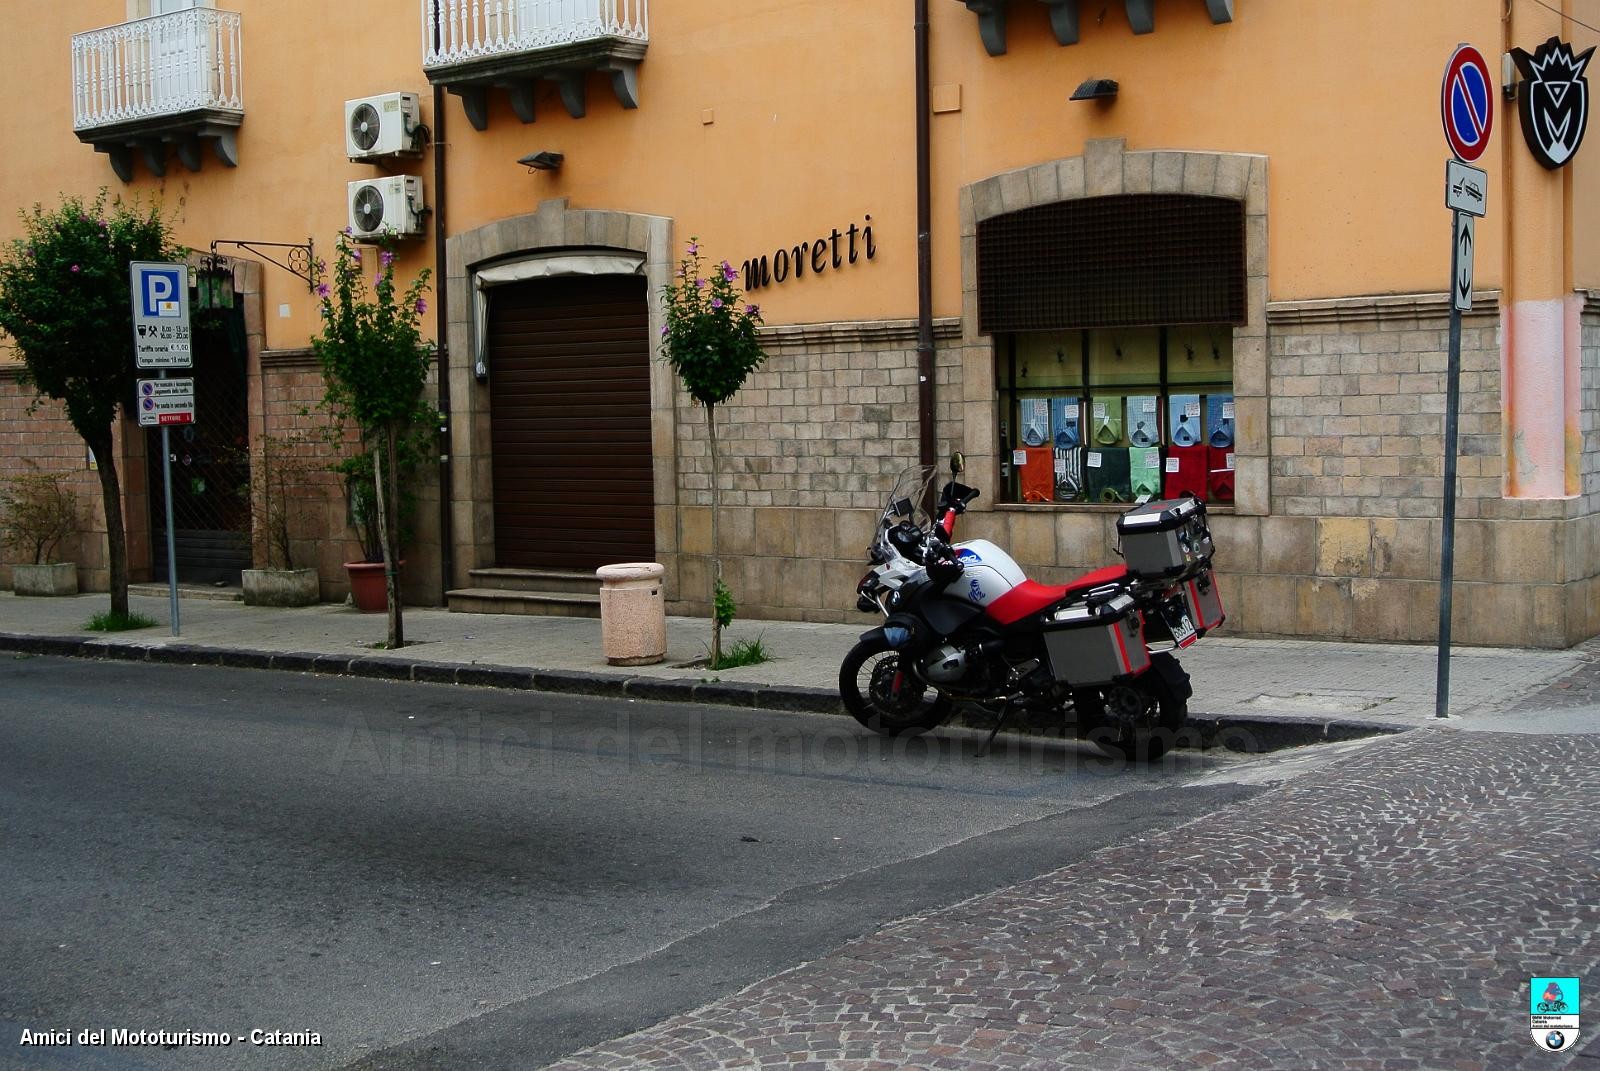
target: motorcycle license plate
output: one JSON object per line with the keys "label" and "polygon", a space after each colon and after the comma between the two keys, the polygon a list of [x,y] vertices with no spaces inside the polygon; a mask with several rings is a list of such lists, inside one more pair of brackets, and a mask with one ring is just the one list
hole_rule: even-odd
{"label": "motorcycle license plate", "polygon": [[1193,644],[1197,640],[1196,629],[1188,613],[1180,606],[1169,606],[1165,615],[1169,629],[1177,647],[1181,649]]}

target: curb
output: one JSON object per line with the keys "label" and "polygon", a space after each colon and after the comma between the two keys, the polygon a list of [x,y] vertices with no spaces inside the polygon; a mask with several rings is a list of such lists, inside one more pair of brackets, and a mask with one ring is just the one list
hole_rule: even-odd
{"label": "curb", "polygon": [[[169,665],[195,665],[299,672],[372,679],[536,691],[584,696],[741,707],[792,713],[847,714],[836,691],[771,684],[620,675],[568,670],[544,670],[484,664],[460,664],[370,656],[205,647],[191,644],[147,645],[122,641],[0,633],[0,650],[18,654],[85,658]],[[1195,732],[1200,747],[1223,747],[1233,751],[1258,752],[1407,732],[1412,726],[1354,719],[1326,719],[1268,714],[1222,715],[1190,712],[1186,730]],[[958,716],[950,724],[986,730],[990,728]]]}

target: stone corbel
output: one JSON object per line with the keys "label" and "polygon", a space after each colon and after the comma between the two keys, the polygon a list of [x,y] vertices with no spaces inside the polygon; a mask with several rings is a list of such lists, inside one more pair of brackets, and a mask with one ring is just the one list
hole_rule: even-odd
{"label": "stone corbel", "polygon": [[510,83],[507,86],[513,111],[522,123],[529,124],[535,122],[535,93],[538,83],[530,78]]}
{"label": "stone corbel", "polygon": [[465,84],[447,86],[449,92],[460,97],[465,115],[474,129],[481,132],[487,130],[488,120],[487,90],[485,86]]}
{"label": "stone corbel", "polygon": [[1077,43],[1079,38],[1078,0],[1041,0],[1049,7],[1049,16],[1053,34],[1058,43],[1063,46]]}
{"label": "stone corbel", "polygon": [[165,144],[160,140],[141,140],[139,147],[147,167],[155,177],[164,177],[165,171]]}
{"label": "stone corbel", "polygon": [[575,119],[584,117],[586,113],[586,86],[585,71],[560,71],[553,77],[557,83],[562,101],[570,116]]}
{"label": "stone corbel", "polygon": [[639,105],[638,72],[638,65],[636,61],[615,59],[601,69],[610,73],[613,90],[623,108],[628,110],[637,109]]}
{"label": "stone corbel", "polygon": [[1000,56],[1006,54],[1006,17],[1008,0],[964,0],[966,6],[978,16],[980,37],[988,54],[992,56]]}
{"label": "stone corbel", "polygon": [[1208,12],[1213,24],[1231,23],[1233,19],[1233,6],[1234,0],[1205,0]]}
{"label": "stone corbel", "polygon": [[1132,29],[1135,34],[1147,34],[1154,31],[1154,15],[1153,8],[1154,0],[1125,0],[1125,7],[1128,20]]}

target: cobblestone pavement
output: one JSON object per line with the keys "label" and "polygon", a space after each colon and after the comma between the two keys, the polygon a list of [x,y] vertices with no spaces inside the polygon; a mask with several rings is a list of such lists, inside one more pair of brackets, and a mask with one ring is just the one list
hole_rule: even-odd
{"label": "cobblestone pavement", "polygon": [[[554,1064],[559,1069],[776,1067],[860,1071],[901,1069],[1208,1068],[1557,1069],[1576,1059],[1535,1049],[1525,1016],[1530,975],[1580,976],[1586,993],[1600,995],[1600,858],[1600,737],[1517,735],[1420,730],[1361,746],[1352,756],[1227,811],[932,915],[907,919],[723,1000]],[[1599,1066],[1586,1052],[1577,1067]]]}
{"label": "cobblestone pavement", "polygon": [[1569,653],[1579,656],[1584,660],[1569,673],[1521,701],[1512,709],[1521,710],[1583,707],[1600,705],[1600,637],[1573,648]]}

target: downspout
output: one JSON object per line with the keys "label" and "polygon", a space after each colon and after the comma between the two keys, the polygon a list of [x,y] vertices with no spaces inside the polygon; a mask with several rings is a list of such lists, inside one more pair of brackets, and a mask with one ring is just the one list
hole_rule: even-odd
{"label": "downspout", "polygon": [[920,462],[924,465],[936,464],[935,355],[933,332],[931,238],[931,162],[928,0],[915,0],[914,34],[915,38],[917,211],[918,329],[917,353]]}
{"label": "downspout", "polygon": [[441,416],[439,453],[441,594],[440,605],[447,605],[445,593],[453,586],[454,566],[453,539],[453,470],[451,446],[452,423],[448,334],[449,314],[449,281],[446,274],[447,200],[446,171],[446,115],[443,86],[435,85],[432,92],[433,136],[434,237],[436,260],[434,277],[436,281],[436,363],[438,378],[438,403]]}

